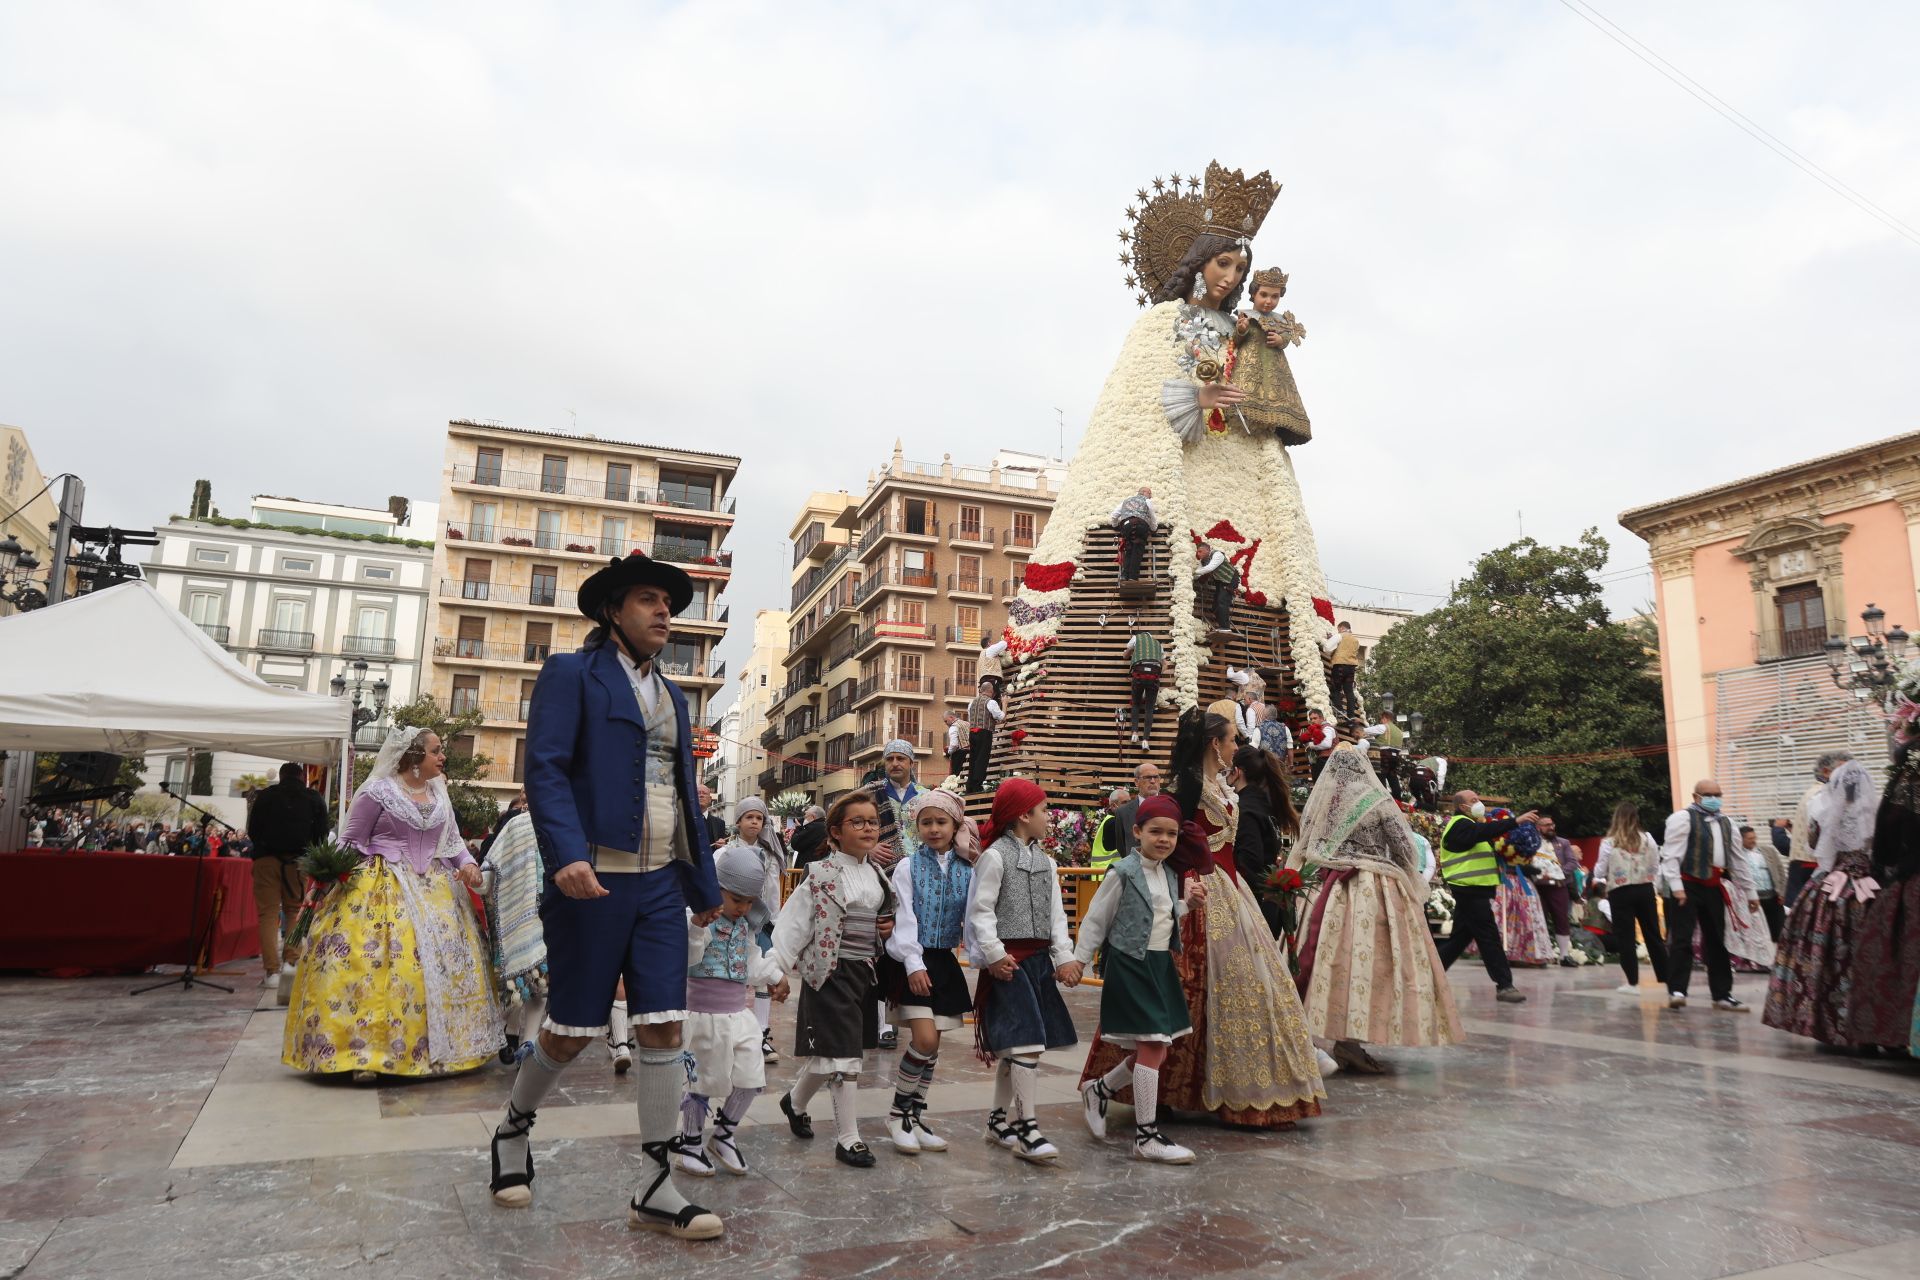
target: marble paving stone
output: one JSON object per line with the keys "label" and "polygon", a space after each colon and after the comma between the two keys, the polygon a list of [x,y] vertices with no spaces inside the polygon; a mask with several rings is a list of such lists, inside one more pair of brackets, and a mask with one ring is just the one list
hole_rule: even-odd
{"label": "marble paving stone", "polygon": [[1710,1206],[1693,1200],[1671,1200],[1649,1205],[1635,1205],[1558,1217],[1496,1229],[1496,1234],[1540,1250],[1602,1266],[1632,1280],[1698,1280],[1816,1258],[1849,1247],[1854,1242],[1777,1221],[1761,1213]]}
{"label": "marble paving stone", "polygon": [[1277,1274],[1288,1280],[1470,1280],[1618,1280],[1617,1273],[1588,1263],[1533,1249],[1499,1237],[1476,1232],[1465,1232],[1415,1244],[1378,1244],[1317,1255],[1289,1263],[1279,1271],[1257,1267],[1235,1274],[1232,1280],[1269,1280]]}
{"label": "marble paving stone", "polygon": [[0,1278],[10,1278],[20,1274],[58,1225],[58,1218],[0,1221]]}
{"label": "marble paving stone", "polygon": [[1920,1264],[1920,1236],[1867,1249],[1829,1255],[1818,1260],[1821,1266],[1839,1275],[1859,1277],[1863,1280],[1911,1280]]}
{"label": "marble paving stone", "polygon": [[[1671,1016],[1655,1002],[1609,998],[1610,971],[1530,971],[1520,976],[1528,1005],[1493,1006],[1480,971],[1454,975],[1475,1034],[1448,1050],[1379,1049],[1390,1074],[1330,1078],[1324,1116],[1281,1133],[1232,1130],[1203,1117],[1163,1116],[1165,1128],[1200,1154],[1190,1168],[1151,1167],[1128,1158],[1129,1108],[1115,1107],[1109,1143],[1085,1133],[1074,1088],[1085,1049],[1049,1054],[1038,1077],[1041,1122],[1062,1153],[1054,1166],[1029,1166],[980,1140],[993,1077],[954,1035],[942,1056],[929,1119],[953,1144],[948,1154],[900,1157],[881,1138],[894,1055],[868,1054],[857,1105],[878,1166],[859,1172],[833,1162],[830,1101],[815,1102],[816,1141],[793,1140],[776,1105],[800,1064],[777,1063],[741,1134],[753,1174],[681,1184],[728,1223],[722,1241],[694,1246],[626,1229],[624,1204],[643,1179],[632,1087],[592,1045],[540,1112],[534,1206],[504,1211],[487,1194],[487,1141],[513,1074],[495,1063],[453,1080],[387,1081],[371,1089],[290,1072],[278,1062],[284,1015],[260,991],[125,998],[129,980],[0,980],[0,1010],[23,1047],[0,1086],[0,1276],[266,1277],[759,1277],[1096,1275],[1494,1277],[1720,1276],[1732,1272],[1813,1266],[1826,1277],[1896,1275],[1920,1233],[1920,1145],[1910,1140],[1920,1069],[1825,1055],[1750,1018]],[[1090,1040],[1098,992],[1067,993],[1081,1035]],[[790,1042],[792,1007],[776,1010],[776,1040]]]}
{"label": "marble paving stone", "polygon": [[[1765,1182],[1730,1192],[1716,1192],[1687,1198],[1686,1203],[1756,1213],[1774,1222],[1867,1245],[1881,1245],[1920,1235],[1920,1187],[1907,1183],[1821,1176]],[[1920,1253],[1913,1256],[1913,1273],[1920,1274]]]}

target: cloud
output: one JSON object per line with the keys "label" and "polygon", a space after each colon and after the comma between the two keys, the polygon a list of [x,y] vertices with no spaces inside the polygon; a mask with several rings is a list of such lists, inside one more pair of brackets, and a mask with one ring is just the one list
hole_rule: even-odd
{"label": "cloud", "polygon": [[[1288,302],[1311,331],[1294,364],[1317,437],[1296,455],[1330,577],[1434,593],[1517,530],[1558,542],[1599,524],[1629,568],[1643,549],[1612,522],[1620,509],[1908,427],[1920,251],[1771,155],[1560,6],[879,6],[722,3],[669,6],[43,6],[0,13],[0,339],[8,356],[0,417],[29,429],[44,468],[85,473],[94,520],[164,521],[202,475],[230,508],[254,490],[377,504],[394,491],[432,497],[449,416],[595,433],[740,452],[735,615],[785,603],[787,564],[775,548],[808,490],[860,487],[899,437],[916,458],[1058,447],[1057,406],[1072,449],[1131,317],[1113,232],[1143,179],[1220,160],[1273,171],[1286,188],[1255,250],[1293,273]],[[1906,62],[1920,18],[1904,5],[1857,10],[1842,24],[1793,6],[1613,4],[1608,15],[1741,109],[1909,222],[1920,222],[1920,130]],[[1637,606],[1652,584],[1627,578],[1614,603]]]}

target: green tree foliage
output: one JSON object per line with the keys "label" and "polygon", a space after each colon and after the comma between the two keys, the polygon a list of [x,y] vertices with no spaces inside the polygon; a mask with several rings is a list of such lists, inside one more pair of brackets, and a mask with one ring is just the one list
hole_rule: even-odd
{"label": "green tree foliage", "polygon": [[[1652,627],[1644,622],[1613,622],[1606,611],[1597,577],[1607,562],[1607,548],[1595,529],[1588,529],[1575,546],[1547,547],[1527,538],[1483,555],[1444,606],[1401,623],[1370,653],[1367,689],[1394,692],[1398,711],[1420,710],[1424,718],[1420,749],[1451,757],[1540,757],[1664,744],[1665,726]],[[1516,807],[1554,810],[1564,835],[1601,835],[1618,800],[1631,798],[1641,806],[1643,824],[1657,824],[1669,807],[1667,759],[1657,755],[1578,763],[1454,764],[1447,785],[1509,798]]]}
{"label": "green tree foliage", "polygon": [[[501,806],[489,791],[476,783],[487,776],[491,758],[480,754],[462,754],[452,750],[453,740],[472,731],[483,721],[483,713],[477,708],[455,715],[442,708],[431,695],[424,694],[408,703],[392,709],[390,715],[393,725],[431,728],[449,747],[446,772],[449,794],[462,834],[471,837],[486,833],[498,816]],[[371,769],[376,752],[363,750],[355,755],[353,779],[355,789],[362,785]]]}

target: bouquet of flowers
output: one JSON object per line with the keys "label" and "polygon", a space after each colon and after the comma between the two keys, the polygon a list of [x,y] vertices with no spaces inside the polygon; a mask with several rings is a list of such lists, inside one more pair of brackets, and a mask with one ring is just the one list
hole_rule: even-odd
{"label": "bouquet of flowers", "polygon": [[1257,891],[1260,898],[1276,906],[1290,971],[1298,977],[1300,935],[1305,925],[1306,908],[1311,894],[1316,886],[1298,871],[1283,864],[1276,867],[1259,886]]}
{"label": "bouquet of flowers", "polygon": [[333,891],[348,880],[362,864],[363,856],[358,850],[329,838],[309,846],[299,860],[299,869],[310,883],[298,915],[287,939],[287,946],[296,946],[306,937],[319,908]]}
{"label": "bouquet of flowers", "polygon": [[1047,834],[1041,840],[1042,847],[1059,866],[1089,866],[1091,839],[1104,812],[1049,808],[1050,825]]}

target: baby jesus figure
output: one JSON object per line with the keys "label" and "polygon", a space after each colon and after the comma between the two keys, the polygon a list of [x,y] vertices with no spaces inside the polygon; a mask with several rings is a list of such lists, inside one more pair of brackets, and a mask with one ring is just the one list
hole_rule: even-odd
{"label": "baby jesus figure", "polygon": [[1253,429],[1273,429],[1283,444],[1296,447],[1311,439],[1310,425],[1285,354],[1285,347],[1302,343],[1306,331],[1291,312],[1272,314],[1286,290],[1288,276],[1277,268],[1266,268],[1250,277],[1251,305],[1237,316],[1233,341],[1238,350],[1230,382],[1248,396],[1235,407]]}

